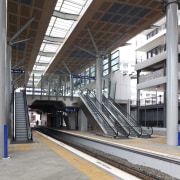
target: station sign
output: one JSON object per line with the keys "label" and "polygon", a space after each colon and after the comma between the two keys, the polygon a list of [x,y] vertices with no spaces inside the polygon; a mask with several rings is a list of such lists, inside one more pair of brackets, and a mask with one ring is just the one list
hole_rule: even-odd
{"label": "station sign", "polygon": [[64,110],[66,112],[75,112],[76,110],[76,108],[72,107],[65,107]]}
{"label": "station sign", "polygon": [[16,73],[25,74],[25,70],[19,69],[11,69],[11,73]]}
{"label": "station sign", "polygon": [[79,75],[72,74],[72,78],[86,79],[91,80],[96,80],[94,76],[91,76]]}

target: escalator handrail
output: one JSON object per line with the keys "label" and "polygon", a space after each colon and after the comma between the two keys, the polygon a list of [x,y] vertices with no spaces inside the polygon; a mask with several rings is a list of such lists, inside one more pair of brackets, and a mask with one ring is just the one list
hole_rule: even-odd
{"label": "escalator handrail", "polygon": [[[95,100],[94,104],[95,102],[95,104],[98,103],[98,105],[102,106],[100,107],[104,106],[107,112],[112,115],[113,119],[122,127],[123,126],[124,127],[126,126],[124,126],[118,121],[116,117],[114,117],[114,115],[109,112],[109,111],[104,104],[101,104],[94,95],[95,94],[91,94],[91,92],[88,94],[92,95]],[[126,131],[127,136],[129,136],[130,132],[130,130],[129,128],[125,129],[127,130],[123,130]],[[117,125],[113,124],[115,127],[114,126],[115,131],[118,131],[119,126],[118,128]],[[103,112],[101,113],[105,114],[105,115],[108,119],[107,115]],[[129,129],[128,131],[127,129],[128,129]]]}
{"label": "escalator handrail", "polygon": [[[118,112],[118,113],[127,123],[130,127],[132,127],[137,134],[138,136],[142,136],[142,127],[137,125],[136,123],[136,125],[132,124],[130,120],[116,107],[113,103],[104,96],[103,95],[103,100],[104,98],[107,102],[108,100],[108,102],[113,109]],[[136,129],[138,128],[141,130]]]}
{"label": "escalator handrail", "polygon": [[[96,114],[92,111],[92,107],[89,106],[86,100],[87,100],[87,98],[83,93],[82,91],[80,94],[80,98],[81,96],[82,98],[86,103],[91,110],[92,115],[93,115],[97,118],[94,118],[98,120],[97,121],[100,127],[107,133],[109,133],[107,131],[102,125],[99,121],[99,119]],[[99,116],[100,118],[101,116],[101,115],[99,111],[96,106],[92,105],[92,103],[90,99],[89,100],[89,104],[90,102],[93,107],[94,109],[95,107],[94,111],[95,110]],[[105,120],[104,118],[100,120],[104,121],[104,119],[107,124],[106,119]]]}
{"label": "escalator handrail", "polygon": [[129,118],[130,117],[132,123],[134,123],[134,125],[137,125],[137,122],[133,116],[132,116],[128,113],[126,111],[120,104],[116,103],[116,106],[120,107],[117,109],[121,109],[122,113],[126,116],[126,114]]}
{"label": "escalator handrail", "polygon": [[[100,108],[97,108],[103,116],[106,116],[104,117],[106,121],[109,125],[114,131],[115,132],[118,130],[112,126],[111,127],[112,122],[111,120],[111,125],[109,121],[110,121],[106,115],[106,114],[102,112],[103,111],[98,109]],[[95,107],[101,106],[102,109],[102,103],[101,105],[97,99],[94,99],[97,101],[94,102],[91,97],[87,94],[87,97],[88,95],[90,102],[91,100],[94,105],[95,106],[97,106]],[[98,104],[99,105],[96,104],[97,102]]]}
{"label": "escalator handrail", "polygon": [[134,126],[141,127],[142,131],[142,132],[141,136],[143,134],[147,134],[151,136],[153,133],[153,128],[151,127],[147,127],[151,129],[151,133],[149,133],[145,130],[143,130],[143,128],[139,125],[138,124],[135,118],[128,113],[126,111],[121,105],[116,103],[116,106],[120,107],[118,109],[122,110],[123,112],[122,113],[126,116],[127,114],[127,116],[134,125]]}
{"label": "escalator handrail", "polygon": [[[106,106],[103,105],[105,104],[102,104],[103,110],[104,108],[103,112],[108,119],[107,115],[108,117],[107,112],[110,116],[111,115],[112,119],[113,117],[113,122],[112,122],[114,126],[116,131],[118,132],[119,127],[119,126],[122,127],[126,127],[122,125],[114,115],[110,113],[108,109],[107,110]],[[123,129],[125,128],[122,128],[126,135],[128,137],[130,133],[130,129],[127,127],[128,128]],[[119,133],[123,135],[120,131],[119,132]],[[105,109],[106,112],[104,112]]]}
{"label": "escalator handrail", "polygon": [[27,136],[28,140],[32,140],[32,130],[30,126],[30,122],[28,112],[27,99],[26,95],[26,91],[24,90],[23,91],[24,106],[26,119],[27,134]]}

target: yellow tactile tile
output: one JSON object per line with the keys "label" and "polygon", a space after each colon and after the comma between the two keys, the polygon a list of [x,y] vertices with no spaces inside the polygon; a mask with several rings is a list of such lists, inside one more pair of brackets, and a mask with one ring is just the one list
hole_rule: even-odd
{"label": "yellow tactile tile", "polygon": [[76,155],[68,151],[54,143],[47,139],[42,136],[41,135],[34,132],[33,135],[46,144],[59,155],[69,162],[69,163],[75,167],[80,171],[83,173],[92,180],[97,180],[97,177],[104,180],[117,180],[117,178],[110,174],[106,172],[92,164],[83,159]]}

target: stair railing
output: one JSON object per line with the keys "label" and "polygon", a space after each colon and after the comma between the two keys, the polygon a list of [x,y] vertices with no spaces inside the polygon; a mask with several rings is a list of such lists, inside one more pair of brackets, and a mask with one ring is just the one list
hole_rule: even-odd
{"label": "stair railing", "polygon": [[32,140],[32,130],[30,126],[30,122],[28,112],[27,100],[26,96],[26,92],[27,91],[23,90],[24,103],[24,107],[25,111],[26,120],[27,134],[28,140]]}
{"label": "stair railing", "polygon": [[108,105],[112,112],[113,113],[117,114],[117,116],[119,116],[124,123],[127,123],[125,124],[130,126],[130,128],[131,128],[135,131],[138,137],[142,136],[142,128],[136,124],[133,124],[120,110],[108,99],[104,96],[103,95],[103,100],[104,104]]}
{"label": "stair railing", "polygon": [[[126,135],[128,137],[130,135],[130,131],[129,127],[123,124],[122,126],[121,122],[119,122],[117,118],[115,118],[113,114],[110,113],[108,109],[105,107],[107,106],[105,106],[98,101],[94,94],[95,93],[89,92],[89,95],[87,96],[92,96],[91,99],[97,107],[98,107],[102,108],[100,109],[102,112],[107,118],[111,123],[113,126],[114,131],[118,132],[116,134],[117,136],[120,132],[121,135]],[[123,129],[125,134],[122,134],[119,129],[119,127],[120,125]],[[113,118],[109,118],[107,114],[111,114],[112,117]]]}
{"label": "stair railing", "polygon": [[106,134],[107,132],[107,130],[102,126],[102,122],[103,122],[109,125],[109,126],[114,132],[114,137],[116,134],[116,132],[111,125],[106,119],[100,112],[100,111],[97,107],[92,101],[88,95],[87,97],[87,92],[85,96],[82,90],[80,93],[80,97],[82,97],[88,106],[91,110],[92,115],[96,117],[95,119],[97,119],[97,121],[101,128],[105,130]]}
{"label": "stair railing", "polygon": [[144,128],[139,125],[138,124],[136,119],[128,113],[126,111],[121,105],[116,103],[116,105],[113,105],[117,107],[117,109],[119,109],[126,118],[127,116],[127,120],[130,121],[128,122],[132,124],[132,126],[137,127],[141,127],[141,129],[142,133],[140,134],[145,134],[152,135],[153,133],[153,128],[151,127]]}

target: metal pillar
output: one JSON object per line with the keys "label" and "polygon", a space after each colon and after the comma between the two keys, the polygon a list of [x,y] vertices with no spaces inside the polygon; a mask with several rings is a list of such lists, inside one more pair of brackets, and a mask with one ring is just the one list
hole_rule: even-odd
{"label": "metal pillar", "polygon": [[167,47],[167,96],[166,94],[167,102],[167,115],[166,113],[167,119],[167,137],[166,142],[168,145],[177,146],[178,142],[178,14],[177,16],[178,8],[178,4],[176,0],[168,0],[167,7],[166,6],[167,14],[167,43],[166,41]]}
{"label": "metal pillar", "polygon": [[34,87],[35,89],[34,82],[34,73],[32,76],[32,98],[34,99],[35,90]]}
{"label": "metal pillar", "polygon": [[99,102],[102,103],[102,62],[103,62],[101,57],[99,55],[96,59],[96,97]]}
{"label": "metal pillar", "polygon": [[43,88],[44,83],[43,85],[44,76],[42,75],[41,75],[41,92],[40,99],[42,99],[42,95],[44,95]]}
{"label": "metal pillar", "polygon": [[4,147],[4,126],[6,123],[6,106],[5,95],[6,97],[5,89],[6,85],[5,81],[6,81],[5,75],[6,73],[5,68],[6,56],[7,38],[7,14],[7,2],[6,0],[4,1],[0,1],[0,35],[1,39],[0,44],[0,83],[1,81],[0,86],[0,157],[3,157]]}
{"label": "metal pillar", "polygon": [[5,71],[6,69],[6,84],[5,89],[6,87],[5,91],[6,95],[6,123],[8,126],[9,132],[8,130],[8,135],[10,138],[10,134],[11,130],[10,132],[11,123],[10,120],[11,122],[11,109],[10,111],[11,107],[10,109],[11,97],[12,97],[11,94],[12,90],[11,81],[11,62],[12,50],[11,46],[8,45],[7,48],[6,66]]}

